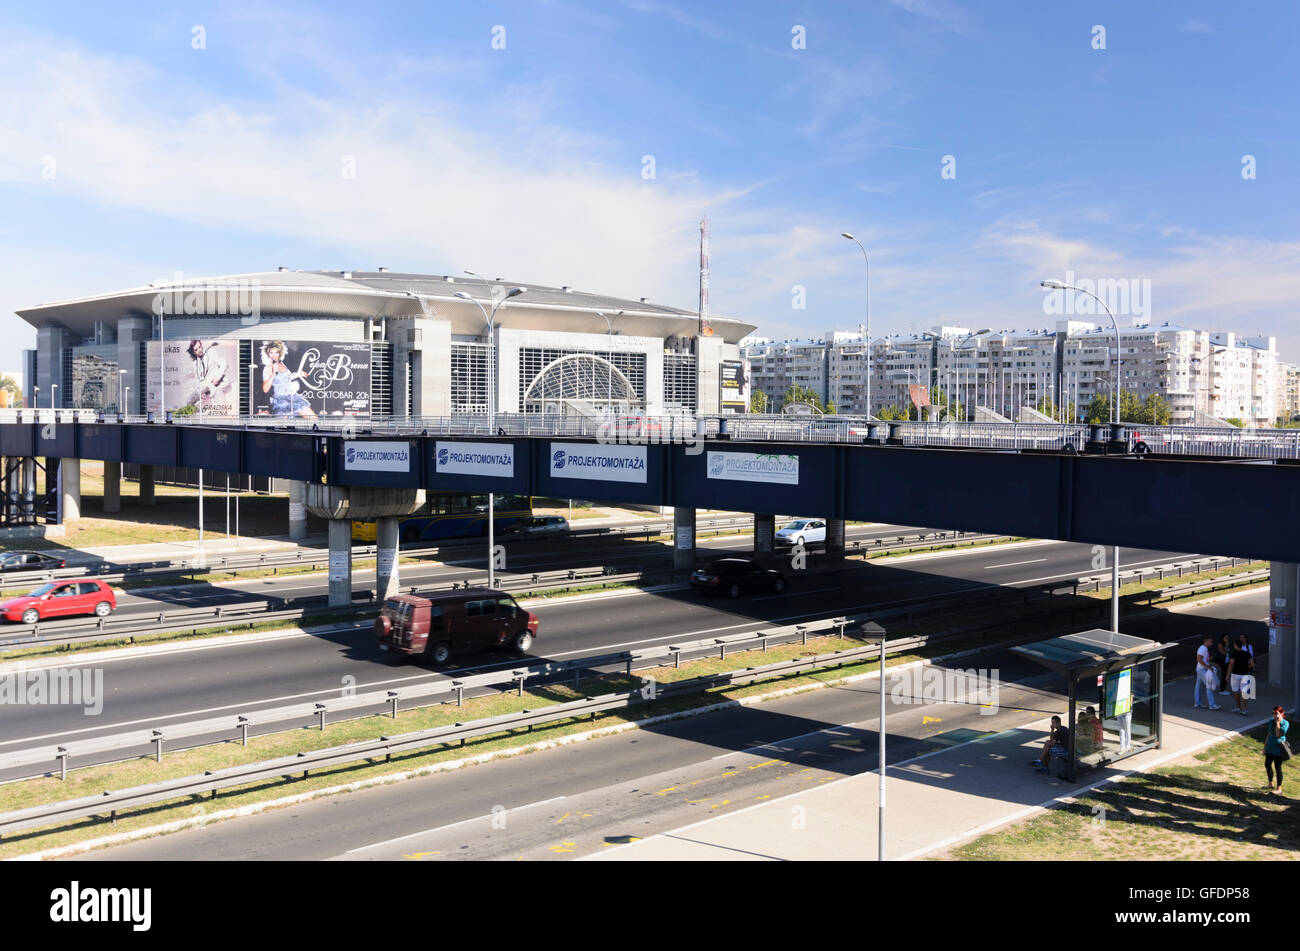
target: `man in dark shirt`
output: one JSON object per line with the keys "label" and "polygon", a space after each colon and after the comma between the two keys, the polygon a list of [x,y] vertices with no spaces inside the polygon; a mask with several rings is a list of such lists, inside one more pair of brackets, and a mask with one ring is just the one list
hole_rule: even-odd
{"label": "man in dark shirt", "polygon": [[1248,651],[1243,648],[1239,643],[1233,643],[1229,651],[1228,656],[1229,684],[1236,703],[1236,712],[1242,715],[1248,715],[1247,704],[1241,689],[1243,678],[1253,671],[1253,659]]}
{"label": "man in dark shirt", "polygon": [[1052,716],[1049,735],[1044,744],[1041,757],[1030,764],[1043,773],[1049,772],[1048,764],[1053,753],[1064,759],[1069,756],[1069,729],[1063,725],[1060,716]]}

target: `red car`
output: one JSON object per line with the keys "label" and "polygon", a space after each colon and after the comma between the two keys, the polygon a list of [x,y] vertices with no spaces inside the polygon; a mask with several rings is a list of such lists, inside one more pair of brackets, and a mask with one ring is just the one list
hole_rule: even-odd
{"label": "red car", "polygon": [[65,581],[48,583],[40,586],[27,595],[0,602],[0,613],[9,621],[31,624],[49,618],[88,614],[104,617],[108,616],[116,607],[116,594],[109,585],[100,581]]}

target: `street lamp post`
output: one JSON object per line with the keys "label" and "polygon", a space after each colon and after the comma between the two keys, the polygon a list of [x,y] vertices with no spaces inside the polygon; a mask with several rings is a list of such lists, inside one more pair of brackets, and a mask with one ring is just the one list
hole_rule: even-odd
{"label": "street lamp post", "polygon": [[119,379],[119,412],[124,415],[127,413],[127,396],[129,396],[129,387],[126,387],[124,382],[126,373],[126,369],[118,369]]}
{"label": "street lamp post", "polygon": [[866,278],[866,322],[864,326],[864,339],[866,354],[866,372],[865,389],[866,415],[868,419],[872,419],[871,394],[871,382],[872,358],[870,340],[870,310],[869,287],[869,258],[864,246],[851,233],[843,232],[841,236],[856,243],[863,255]]}
{"label": "street lamp post", "polygon": [[56,398],[57,394],[58,384],[51,384],[51,408],[52,410],[56,408]]}
{"label": "street lamp post", "polygon": [[[520,287],[514,287],[492,305],[490,314],[484,309],[481,303],[466,292],[456,292],[455,297],[475,304],[483,315],[487,325],[489,341],[488,368],[488,411],[489,435],[496,434],[495,416],[496,412],[495,358],[495,348],[494,329],[497,310],[509,299],[524,293],[525,289]],[[495,538],[494,534],[495,508],[494,493],[488,492],[488,588],[495,588]],[[475,276],[474,272],[466,270],[466,273]]]}
{"label": "street lamp post", "polygon": [[[606,321],[607,329],[607,352],[608,378],[606,399],[610,409],[613,410],[612,383],[612,319],[602,312],[596,311],[597,315]],[[624,310],[617,310],[614,315],[614,320],[623,315]]]}
{"label": "street lamp post", "polygon": [[[1042,288],[1062,291],[1069,290],[1085,294],[1101,304],[1111,320],[1115,337],[1115,372],[1113,394],[1113,422],[1118,425],[1120,421],[1120,407],[1122,392],[1122,378],[1121,369],[1122,359],[1121,338],[1116,318],[1104,301],[1096,295],[1076,286],[1053,280],[1044,280],[1039,283]],[[1111,630],[1119,634],[1119,546],[1112,546],[1112,586],[1111,609]]]}
{"label": "street lamp post", "polygon": [[886,708],[885,697],[886,633],[884,628],[874,621],[867,621],[861,629],[862,639],[870,643],[880,643],[879,683],[878,738],[878,860],[882,862],[886,860]]}

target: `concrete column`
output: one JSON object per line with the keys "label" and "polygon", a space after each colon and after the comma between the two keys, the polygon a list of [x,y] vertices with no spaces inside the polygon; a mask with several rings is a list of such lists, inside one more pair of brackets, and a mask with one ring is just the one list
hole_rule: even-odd
{"label": "concrete column", "polygon": [[400,593],[399,562],[400,553],[399,532],[399,518],[395,516],[381,516],[376,521],[376,560],[377,564],[376,599],[381,602],[392,596]]}
{"label": "concrete column", "polygon": [[347,606],[352,604],[352,567],[351,556],[352,540],[351,533],[352,525],[350,519],[335,519],[328,520],[328,606]]}
{"label": "concrete column", "polygon": [[153,506],[155,502],[154,468],[152,464],[140,464],[139,469],[139,503],[144,506]]}
{"label": "concrete column", "polygon": [[103,510],[105,514],[117,513],[121,511],[121,463],[105,461],[104,470]]}
{"label": "concrete column", "polygon": [[696,512],[695,508],[675,507],[673,539],[674,553],[674,570],[693,570],[695,560]]}
{"label": "concrete column", "polygon": [[303,481],[289,481],[289,538],[294,541],[302,541],[307,536],[307,513],[305,503],[306,485]]}
{"label": "concrete column", "polygon": [[826,539],[825,548],[828,556],[842,558],[845,552],[845,521],[841,519],[826,519]]}
{"label": "concrete column", "polygon": [[33,521],[35,517],[36,471],[36,459],[32,457],[27,457],[22,460],[21,484],[21,502],[20,513],[24,521]]}
{"label": "concrete column", "polygon": [[1295,715],[1291,712],[1299,701],[1294,697],[1300,690],[1297,686],[1297,628],[1300,591],[1300,578],[1296,577],[1300,566],[1295,563],[1272,562],[1270,580],[1267,677],[1270,687],[1291,687],[1292,700],[1282,702],[1288,709],[1288,718],[1294,722]]}
{"label": "concrete column", "polygon": [[772,556],[774,549],[775,523],[775,516],[770,514],[762,514],[756,513],[754,517],[754,553],[758,556]]}
{"label": "concrete column", "polygon": [[59,460],[60,474],[60,487],[62,506],[62,517],[65,522],[80,518],[81,480],[80,459],[72,459],[67,458]]}

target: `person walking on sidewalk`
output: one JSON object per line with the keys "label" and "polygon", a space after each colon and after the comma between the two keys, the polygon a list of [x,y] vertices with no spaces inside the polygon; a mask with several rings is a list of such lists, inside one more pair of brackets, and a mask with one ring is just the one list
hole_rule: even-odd
{"label": "person walking on sidewalk", "polygon": [[[1222,709],[1215,701],[1215,692],[1218,687],[1218,675],[1212,660],[1213,637],[1208,635],[1204,637],[1202,646],[1197,650],[1194,695],[1194,707],[1199,709],[1207,706],[1212,710]],[[1205,694],[1206,704],[1201,703],[1202,693]]]}
{"label": "person walking on sidewalk", "polygon": [[1229,683],[1236,705],[1236,712],[1244,716],[1248,715],[1246,699],[1242,694],[1242,681],[1253,669],[1254,661],[1250,654],[1238,644],[1233,644],[1230,649],[1229,656]]}
{"label": "person walking on sidewalk", "polygon": [[[1282,706],[1274,706],[1273,711],[1273,718],[1269,725],[1264,747],[1265,762],[1270,791],[1276,792],[1281,790],[1283,778],[1283,762],[1292,755],[1287,738],[1290,722],[1284,718],[1284,712]],[[1276,786],[1273,778],[1276,770]]]}

